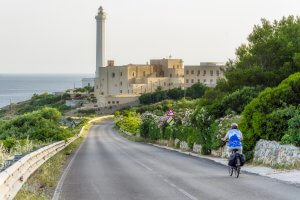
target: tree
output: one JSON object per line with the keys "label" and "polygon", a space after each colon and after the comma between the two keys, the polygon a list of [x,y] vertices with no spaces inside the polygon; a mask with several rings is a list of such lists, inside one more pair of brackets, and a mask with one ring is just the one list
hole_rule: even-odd
{"label": "tree", "polygon": [[251,152],[259,139],[274,140],[280,140],[284,133],[284,131],[281,131],[287,128],[287,122],[293,115],[279,110],[287,106],[298,106],[300,103],[300,72],[292,75],[283,81],[277,87],[273,88],[267,88],[262,92],[247,105],[242,113],[242,119],[240,124],[240,128],[244,135],[244,148],[246,152]]}
{"label": "tree", "polygon": [[201,83],[198,83],[194,84],[190,87],[186,89],[186,96],[191,98],[194,99],[199,98],[203,96],[207,88],[206,86]]}
{"label": "tree", "polygon": [[258,85],[266,87],[270,86],[271,87],[277,86],[280,82],[289,76],[289,75],[300,71],[300,17],[289,16],[278,21],[271,22],[265,19],[261,20],[261,25],[254,26],[253,32],[248,37],[248,44],[241,45],[236,51],[236,59],[227,63],[228,68],[225,72],[226,81],[219,82],[219,88],[225,88],[231,91],[233,91],[244,86],[256,86]]}

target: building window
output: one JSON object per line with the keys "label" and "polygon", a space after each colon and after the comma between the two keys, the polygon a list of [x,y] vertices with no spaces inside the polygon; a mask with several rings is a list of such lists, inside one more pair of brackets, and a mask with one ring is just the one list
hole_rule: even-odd
{"label": "building window", "polygon": [[186,70],[186,74],[188,75],[189,74],[189,70]]}
{"label": "building window", "polygon": [[198,79],[198,83],[200,83],[200,79]]}
{"label": "building window", "polygon": [[194,83],[194,79],[191,79],[191,83]]}
{"label": "building window", "polygon": [[191,74],[194,74],[194,70],[191,70]]}
{"label": "building window", "polygon": [[220,72],[219,74],[219,70],[216,71],[217,76],[219,76]]}
{"label": "building window", "polygon": [[197,75],[199,76],[200,75],[200,71],[199,69]]}
{"label": "building window", "polygon": [[119,104],[119,101],[115,102],[118,104]]}
{"label": "building window", "polygon": [[146,72],[144,70],[143,72],[143,76],[145,77],[146,76]]}
{"label": "building window", "polygon": [[108,101],[108,104],[110,104],[110,101]]}
{"label": "building window", "polygon": [[175,65],[173,65],[173,69],[175,69]]}
{"label": "building window", "polygon": [[164,82],[164,86],[166,86],[166,82]]}
{"label": "building window", "polygon": [[179,77],[179,74],[177,74],[177,77]]}
{"label": "building window", "polygon": [[113,71],[112,76],[113,79],[115,77],[115,73]]}
{"label": "building window", "polygon": [[203,76],[207,75],[206,74],[206,70],[203,71]]}
{"label": "building window", "polygon": [[122,86],[122,80],[120,83],[120,86]]}
{"label": "building window", "polygon": [[102,93],[101,91],[101,95],[104,95],[103,91]]}
{"label": "building window", "polygon": [[112,101],[112,104],[115,104],[115,101]]}
{"label": "building window", "polygon": [[120,72],[120,76],[122,76],[122,72]]}
{"label": "building window", "polygon": [[186,83],[189,83],[189,79],[186,79]]}
{"label": "building window", "polygon": [[205,80],[204,78],[203,83],[206,83],[206,79]]}
{"label": "building window", "polygon": [[172,78],[172,74],[170,74],[170,78]]}
{"label": "building window", "polygon": [[122,94],[122,90],[120,90],[121,95]]}
{"label": "building window", "polygon": [[135,72],[132,72],[132,76],[134,77],[135,76]]}
{"label": "building window", "polygon": [[210,75],[213,76],[213,70],[210,70]]}

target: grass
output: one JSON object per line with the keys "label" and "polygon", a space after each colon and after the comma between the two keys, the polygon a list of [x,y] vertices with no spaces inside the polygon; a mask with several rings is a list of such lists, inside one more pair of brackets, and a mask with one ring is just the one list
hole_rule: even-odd
{"label": "grass", "polygon": [[15,200],[48,200],[52,199],[53,194],[55,190],[57,184],[63,172],[63,166],[65,165],[68,158],[75,150],[80,144],[83,140],[88,131],[93,124],[97,123],[102,120],[88,124],[85,125],[83,131],[78,139],[77,139],[64,149],[60,152],[51,158],[40,167],[37,171],[32,174],[15,197]]}
{"label": "grass", "polygon": [[[27,140],[29,139],[24,139],[26,140],[0,140],[0,168],[4,163],[4,161],[14,156],[15,155],[20,154],[24,155],[30,153],[30,152],[35,150],[42,146],[50,144],[46,142]],[[9,149],[9,151],[7,146],[11,145]],[[12,141],[9,145],[8,141]],[[4,144],[7,143],[6,145]]]}
{"label": "grass", "polygon": [[83,137],[80,137],[73,142],[63,150],[51,158],[42,165],[37,171],[32,174],[15,197],[15,200],[46,200],[51,199],[57,183],[58,182],[63,171],[62,169],[68,158],[80,144],[83,140]]}
{"label": "grass", "polygon": [[272,164],[274,165],[264,163],[261,161],[252,161],[251,164],[255,166],[263,166],[268,167],[279,170],[285,170],[300,169],[300,162],[298,161],[294,164]]}
{"label": "grass", "polygon": [[142,137],[131,135],[133,136],[130,136],[124,133],[117,128],[115,126],[115,129],[119,134],[125,138],[126,138],[131,141],[138,142],[148,143],[151,142],[149,139],[146,139]]}

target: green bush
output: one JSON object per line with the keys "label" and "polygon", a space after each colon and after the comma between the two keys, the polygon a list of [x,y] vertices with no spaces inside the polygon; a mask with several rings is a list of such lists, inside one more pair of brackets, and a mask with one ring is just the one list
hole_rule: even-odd
{"label": "green bush", "polygon": [[239,114],[243,111],[245,106],[254,98],[257,97],[258,93],[257,89],[256,89],[253,87],[244,87],[241,89],[239,89],[225,96],[224,97],[221,101],[221,105],[225,111],[229,109]]}
{"label": "green bush", "polygon": [[0,141],[3,145],[5,149],[9,152],[10,150],[14,148],[17,143],[16,139],[11,138],[7,138],[9,139],[3,140]]}
{"label": "green bush", "polygon": [[62,128],[60,124],[61,114],[57,109],[45,107],[42,109],[21,115],[11,120],[4,121],[0,122],[0,139],[6,140],[10,138],[19,139],[25,139],[45,141],[54,141],[63,140],[70,137],[74,135],[74,134],[70,129],[66,129]]}
{"label": "green bush", "polygon": [[281,143],[284,144],[291,144],[295,145],[299,147],[300,145],[300,107],[298,107],[297,111],[295,108],[294,113],[294,114],[292,118],[288,120],[288,130],[284,132],[286,133],[284,135],[281,139]]}
{"label": "green bush", "polygon": [[199,98],[203,96],[207,88],[208,87],[200,83],[197,83],[195,84],[190,87],[186,89],[186,97],[191,97],[189,98],[194,99]]}
{"label": "green bush", "polygon": [[206,86],[200,83],[197,83],[193,85],[185,90],[180,88],[175,88],[164,91],[162,91],[160,87],[155,91],[156,92],[142,94],[139,98],[140,103],[143,104],[147,104],[156,103],[167,99],[174,100],[178,100],[184,97],[184,96],[188,98],[194,99],[199,98],[203,96],[207,88]]}
{"label": "green bush", "polygon": [[34,94],[30,100],[24,103],[19,106],[17,106],[17,112],[18,114],[22,114],[36,110],[38,110],[46,106],[47,107],[52,107],[57,109],[60,111],[68,110],[70,108],[69,107],[65,105],[65,100],[69,98],[69,95],[67,94],[61,95],[63,96],[58,96],[46,93],[40,95]]}
{"label": "green bush", "polygon": [[[278,87],[271,89],[272,88],[267,88],[262,92],[246,106],[244,111],[242,113],[242,119],[240,127],[242,132],[244,133],[244,147],[246,151],[251,151],[254,147],[257,141],[262,138],[267,139],[273,139],[280,140],[282,135],[283,134],[277,134],[274,136],[273,130],[280,127],[282,131],[286,126],[281,124],[285,121],[280,119],[281,113],[276,114],[274,110],[279,109],[287,105],[293,105],[297,106],[300,102],[300,73],[295,73],[283,81]],[[281,123],[278,125],[274,123]],[[272,120],[276,120],[273,123]]]}
{"label": "green bush", "polygon": [[117,126],[123,130],[127,131],[134,134],[138,134],[140,133],[141,123],[141,118],[139,114],[134,110],[125,110],[121,111],[117,111],[115,114],[115,122]]}

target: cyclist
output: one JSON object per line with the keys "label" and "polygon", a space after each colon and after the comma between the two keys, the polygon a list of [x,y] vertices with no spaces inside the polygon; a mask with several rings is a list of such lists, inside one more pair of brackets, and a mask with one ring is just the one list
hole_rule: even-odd
{"label": "cyclist", "polygon": [[238,130],[238,124],[236,123],[232,123],[231,125],[231,129],[229,130],[224,138],[224,141],[228,140],[227,150],[228,152],[228,156],[229,158],[233,149],[237,149],[238,150],[237,152],[241,154],[242,154],[242,142],[243,136],[240,130]]}

